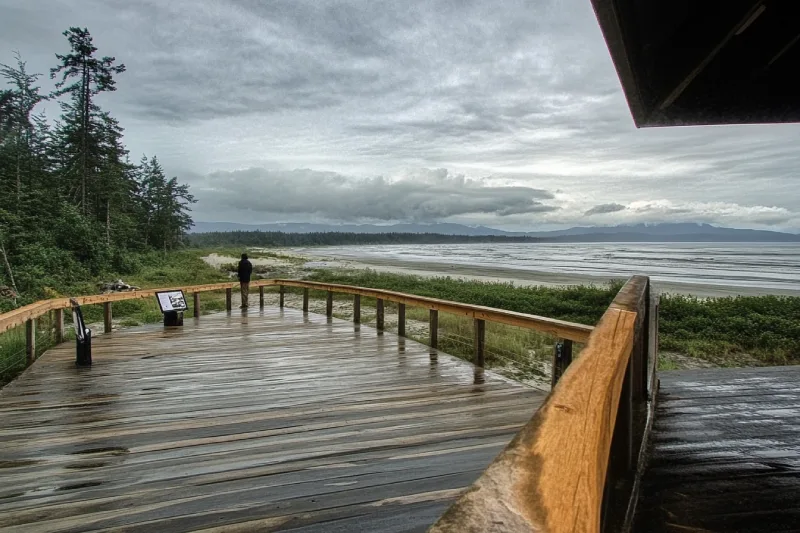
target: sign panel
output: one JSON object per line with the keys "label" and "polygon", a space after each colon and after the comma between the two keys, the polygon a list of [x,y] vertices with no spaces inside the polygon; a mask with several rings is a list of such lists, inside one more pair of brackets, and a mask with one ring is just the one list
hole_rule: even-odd
{"label": "sign panel", "polygon": [[174,311],[188,311],[188,306],[184,295],[181,290],[171,291],[157,292],[156,295],[162,313]]}

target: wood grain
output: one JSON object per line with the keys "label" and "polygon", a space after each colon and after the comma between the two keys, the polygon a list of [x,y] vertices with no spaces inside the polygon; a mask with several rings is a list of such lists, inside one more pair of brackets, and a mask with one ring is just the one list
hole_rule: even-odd
{"label": "wood grain", "polygon": [[[451,313],[476,319],[494,322],[536,330],[551,334],[557,337],[585,343],[594,327],[550,318],[504,310],[406,294],[397,292],[344,285],[294,280],[278,280],[273,279],[250,282],[251,288],[277,285],[304,288],[304,299],[303,310],[308,310],[308,290],[312,289],[363,296],[403,304]],[[79,305],[98,304],[123,300],[154,297],[156,292],[168,290],[182,290],[189,293],[226,290],[226,304],[230,308],[230,300],[227,296],[239,283],[229,283],[165,288],[119,293],[77,297]],[[43,301],[0,315],[0,333],[24,323],[30,318],[36,318],[54,309],[61,309],[70,307],[69,299],[63,298]]]}
{"label": "wood grain", "polygon": [[656,533],[684,532],[768,533],[782,531],[797,531],[800,524],[800,507],[797,502],[800,491],[800,462],[798,458],[798,441],[800,437],[800,387],[800,366],[736,369],[717,369],[661,372],[655,423],[648,452],[648,464],[643,478],[634,530]]}
{"label": "wood grain", "polygon": [[72,343],[48,351],[0,394],[0,531],[28,532],[127,531],[273,531],[285,529],[308,531],[420,531],[428,527],[483,470],[539,406],[545,394],[486,372],[486,383],[474,385],[472,365],[409,340],[343,321],[289,309],[211,314],[168,330],[156,325],[117,331],[93,339],[93,367],[75,369]]}
{"label": "wood grain", "polygon": [[429,531],[436,533],[455,533],[492,531],[565,533],[570,532],[598,532],[601,524],[601,508],[612,440],[621,391],[633,344],[633,337],[637,313],[611,306],[597,325],[580,357],[567,370],[540,410],[471,488],[443,516]]}

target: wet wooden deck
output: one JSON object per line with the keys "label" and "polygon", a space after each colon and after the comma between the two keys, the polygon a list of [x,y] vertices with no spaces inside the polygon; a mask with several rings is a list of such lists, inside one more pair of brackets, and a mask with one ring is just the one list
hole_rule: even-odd
{"label": "wet wooden deck", "polygon": [[74,345],[67,344],[50,351],[16,381],[0,391],[0,530],[19,532],[123,531],[128,532],[179,531],[424,531],[480,473],[535,411],[545,394],[489,374],[484,384],[473,385],[473,366],[396,335],[292,310],[268,309],[262,312],[209,315],[174,332],[155,326],[120,331],[94,340],[94,367],[80,370],[73,365]]}
{"label": "wet wooden deck", "polygon": [[781,367],[765,369],[732,369],[660,372],[661,385],[651,443],[649,465],[644,476],[635,532],[771,532],[800,531],[800,367]]}

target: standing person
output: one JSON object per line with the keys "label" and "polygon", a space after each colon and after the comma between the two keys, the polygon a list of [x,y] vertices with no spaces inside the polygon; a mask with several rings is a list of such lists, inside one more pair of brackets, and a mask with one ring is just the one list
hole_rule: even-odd
{"label": "standing person", "polygon": [[242,254],[240,262],[238,264],[237,274],[240,282],[241,298],[241,309],[245,309],[248,307],[249,285],[253,267],[251,262],[248,259],[247,254]]}

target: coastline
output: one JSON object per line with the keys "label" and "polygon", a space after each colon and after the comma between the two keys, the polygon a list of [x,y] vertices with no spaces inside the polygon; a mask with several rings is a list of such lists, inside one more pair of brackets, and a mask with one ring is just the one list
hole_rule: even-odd
{"label": "coastline", "polygon": [[[308,259],[307,268],[325,268],[359,270],[370,269],[380,272],[387,272],[416,275],[424,277],[438,277],[449,276],[458,279],[510,283],[520,286],[537,286],[602,285],[616,278],[583,274],[565,274],[532,270],[524,270],[499,266],[474,265],[470,266],[426,261],[411,261],[392,258],[360,258],[356,259],[327,256],[317,253],[312,249],[290,249],[282,250],[288,255],[302,256]],[[703,298],[735,296],[759,296],[768,295],[800,297],[800,291],[787,289],[772,289],[760,287],[732,286],[658,281],[654,280],[653,285],[661,293],[690,295]]]}

